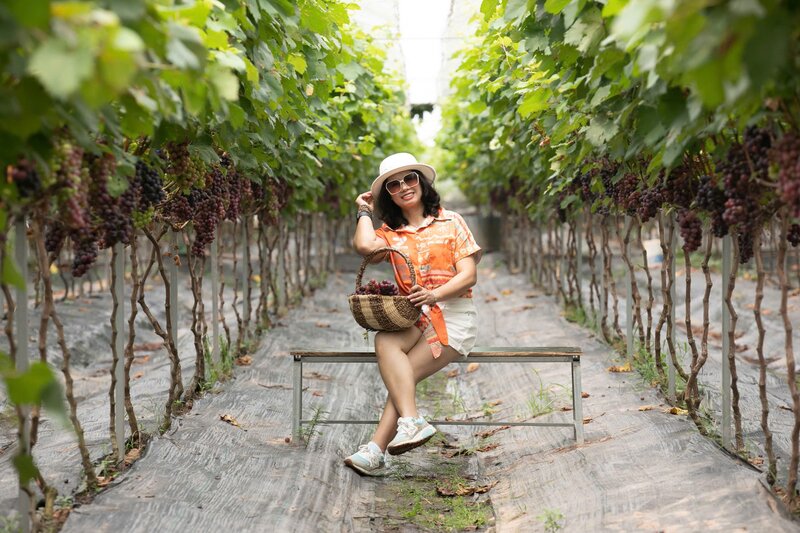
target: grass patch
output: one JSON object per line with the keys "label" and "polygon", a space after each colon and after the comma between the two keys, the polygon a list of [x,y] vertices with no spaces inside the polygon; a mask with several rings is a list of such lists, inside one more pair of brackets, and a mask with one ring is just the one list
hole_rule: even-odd
{"label": "grass patch", "polygon": [[486,496],[442,496],[476,488],[476,482],[466,478],[460,472],[462,465],[456,462],[440,463],[434,467],[435,473],[430,476],[420,477],[409,476],[410,468],[404,461],[396,461],[393,470],[392,479],[387,486],[386,509],[381,509],[379,515],[385,516],[383,526],[388,529],[415,526],[421,529],[436,531],[475,531],[489,526],[494,520],[493,510]]}
{"label": "grass patch", "polygon": [[534,369],[533,371],[539,382],[538,389],[530,393],[527,399],[527,405],[529,409],[531,417],[535,418],[555,411],[556,404],[562,396],[561,392],[567,391],[565,386],[557,383],[549,385],[545,387],[538,371]]}
{"label": "grass patch", "polygon": [[565,516],[559,511],[555,509],[544,509],[537,517],[543,524],[545,532],[550,533],[554,533],[562,529],[563,529]]}

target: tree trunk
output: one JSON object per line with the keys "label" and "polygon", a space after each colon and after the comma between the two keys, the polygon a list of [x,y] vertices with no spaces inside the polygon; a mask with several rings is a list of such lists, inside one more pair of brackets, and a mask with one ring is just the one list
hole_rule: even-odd
{"label": "tree trunk", "polygon": [[776,480],[777,464],[773,448],[772,437],[768,422],[769,414],[769,407],[766,384],[767,374],[767,365],[764,355],[763,349],[765,337],[765,331],[761,314],[761,309],[764,293],[765,273],[762,255],[762,231],[757,231],[754,237],[754,254],[757,270],[757,281],[754,307],[753,311],[758,330],[757,354],[759,362],[759,395],[762,409],[761,414],[761,426],[765,440],[765,450],[768,459],[767,482],[773,486]]}
{"label": "tree trunk", "polygon": [[736,350],[735,343],[735,330],[738,318],[738,315],[733,304],[732,297],[735,286],[739,263],[740,254],[737,235],[731,235],[733,253],[731,270],[730,274],[727,294],[725,296],[725,304],[727,305],[730,315],[730,328],[728,333],[729,347],[727,356],[731,375],[732,407],[734,420],[736,448],[738,452],[744,452],[744,446],[741,419],[741,412],[739,406],[738,378],[735,357]]}
{"label": "tree trunk", "polygon": [[777,270],[781,291],[781,300],[780,309],[785,331],[785,354],[787,369],[787,377],[788,387],[792,397],[792,409],[794,416],[794,422],[791,434],[791,454],[786,489],[786,499],[793,504],[796,499],[796,489],[798,474],[798,465],[800,461],[800,448],[799,444],[800,430],[800,393],[797,386],[795,360],[793,351],[792,326],[787,307],[788,300],[789,284],[785,266],[787,247],[787,236],[789,225],[789,216],[784,212],[781,217],[781,228],[778,245]]}

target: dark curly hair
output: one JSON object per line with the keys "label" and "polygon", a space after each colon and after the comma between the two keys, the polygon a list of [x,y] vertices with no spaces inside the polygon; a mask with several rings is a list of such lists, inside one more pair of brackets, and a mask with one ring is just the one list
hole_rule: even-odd
{"label": "dark curly hair", "polygon": [[[395,230],[408,223],[399,206],[393,201],[391,196],[382,184],[377,201],[377,205],[380,219],[392,229]],[[440,196],[431,183],[420,174],[419,184],[421,185],[423,209],[423,216],[436,216],[441,208],[440,201]]]}

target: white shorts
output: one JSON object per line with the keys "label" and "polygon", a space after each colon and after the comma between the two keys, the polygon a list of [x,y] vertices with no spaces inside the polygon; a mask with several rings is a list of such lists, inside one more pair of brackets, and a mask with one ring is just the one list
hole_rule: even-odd
{"label": "white shorts", "polygon": [[440,302],[438,304],[442,311],[446,325],[449,345],[462,355],[467,356],[473,348],[475,344],[477,335],[477,310],[473,298],[455,298],[453,299]]}

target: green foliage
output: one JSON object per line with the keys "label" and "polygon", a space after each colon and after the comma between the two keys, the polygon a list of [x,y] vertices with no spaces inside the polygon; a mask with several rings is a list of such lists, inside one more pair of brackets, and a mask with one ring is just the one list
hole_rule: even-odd
{"label": "green foliage", "polygon": [[544,509],[536,518],[543,523],[544,529],[547,533],[554,533],[564,528],[564,514],[555,509]]}
{"label": "green foliage", "polygon": [[[45,363],[35,362],[24,372],[18,371],[9,357],[5,353],[0,353],[0,377],[6,390],[10,403],[20,408],[29,408],[36,405],[41,405],[54,417],[58,419],[66,426],[68,422],[63,393],[59,383],[50,369]],[[28,453],[21,452],[13,458],[13,463],[18,475],[20,484],[25,485],[37,476],[38,472],[32,456]]]}
{"label": "green foliage", "polygon": [[[567,189],[572,179],[604,158],[622,162],[651,184],[660,179],[658,171],[679,165],[687,154],[717,157],[736,139],[745,125],[769,116],[796,129],[800,112],[797,72],[800,56],[800,5],[782,2],[698,2],[682,0],[666,4],[658,0],[626,1],[551,0],[534,2],[506,0],[481,2],[482,20],[476,34],[476,45],[461,51],[462,64],[452,83],[452,96],[443,109],[442,143],[451,151],[445,173],[457,176],[466,195],[477,204],[491,203],[544,219],[560,206],[570,214],[580,212],[581,201]],[[600,179],[593,178],[592,189],[597,193]]]}
{"label": "green foliage", "polygon": [[[190,141],[193,154],[202,154],[206,163],[215,163],[218,153],[228,153],[244,179],[260,182],[271,178],[284,180],[292,191],[289,210],[320,210],[339,215],[351,207],[350,199],[367,188],[381,158],[394,151],[419,149],[407,111],[401,77],[384,69],[385,52],[349,24],[349,3],[338,0],[302,0],[298,2],[272,2],[236,0],[230,2],[141,0],[136,1],[34,2],[36,7],[16,2],[0,7],[0,23],[5,31],[0,43],[0,102],[0,165],[5,168],[23,156],[38,163],[41,170],[50,170],[51,140],[66,129],[80,147],[93,154],[101,149],[115,154],[121,176],[131,175],[135,159],[127,150],[131,141],[157,149],[172,141]],[[5,209],[14,209],[19,200],[10,186],[0,190]],[[45,186],[53,177],[45,171]]]}

